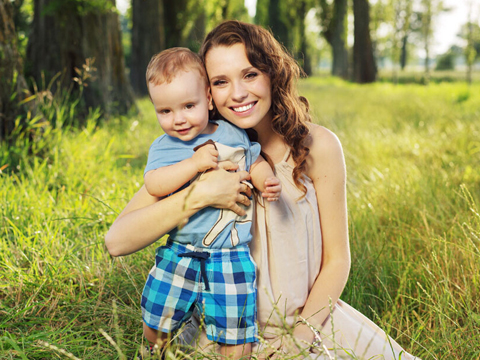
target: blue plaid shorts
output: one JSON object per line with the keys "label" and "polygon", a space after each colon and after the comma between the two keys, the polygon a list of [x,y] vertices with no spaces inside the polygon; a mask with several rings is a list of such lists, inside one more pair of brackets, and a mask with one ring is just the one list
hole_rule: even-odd
{"label": "blue plaid shorts", "polygon": [[[256,316],[256,284],[255,263],[251,257],[249,247],[244,245],[229,249],[204,249],[178,243],[169,240],[165,246],[156,249],[156,264],[149,273],[142,295],[141,303],[143,320],[150,327],[167,333],[179,329],[182,323],[190,318],[195,308],[203,315],[207,336],[209,340],[225,344],[239,344],[255,342],[257,333]],[[192,252],[203,253],[207,259],[203,260],[196,257],[190,257]],[[202,276],[202,262],[204,266],[204,272],[206,279]]]}

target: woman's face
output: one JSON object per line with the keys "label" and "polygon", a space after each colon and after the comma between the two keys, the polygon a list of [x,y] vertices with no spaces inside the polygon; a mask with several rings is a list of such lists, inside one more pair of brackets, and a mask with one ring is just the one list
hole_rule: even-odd
{"label": "woman's face", "polygon": [[272,116],[271,111],[271,84],[268,76],[252,66],[247,58],[244,45],[242,44],[235,44],[229,47],[225,46],[220,46],[214,47],[207,52],[205,59],[206,67],[210,81],[212,97],[219,113],[226,119],[237,126],[244,129],[253,128],[257,128],[261,124],[271,121]]}

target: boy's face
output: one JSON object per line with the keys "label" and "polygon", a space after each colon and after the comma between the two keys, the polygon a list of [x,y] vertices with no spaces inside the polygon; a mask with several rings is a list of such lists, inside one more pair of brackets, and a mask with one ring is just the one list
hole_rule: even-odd
{"label": "boy's face", "polygon": [[193,139],[207,129],[208,121],[208,110],[213,109],[212,100],[209,89],[206,88],[205,81],[197,71],[192,70],[187,72],[183,71],[179,72],[170,83],[163,83],[159,85],[154,85],[149,82],[149,90],[152,101],[156,111],[157,118],[164,132],[170,136],[177,138],[183,141],[188,141]]}

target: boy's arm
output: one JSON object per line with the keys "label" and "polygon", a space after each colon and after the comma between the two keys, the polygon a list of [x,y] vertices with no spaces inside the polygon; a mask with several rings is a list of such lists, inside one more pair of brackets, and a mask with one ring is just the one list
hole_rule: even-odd
{"label": "boy's arm", "polygon": [[144,177],[145,187],[150,195],[158,197],[163,197],[173,193],[193,178],[200,172],[217,167],[218,159],[218,152],[213,145],[207,145],[198,149],[191,158],[188,158],[175,164],[148,171]]}
{"label": "boy's arm", "polygon": [[251,179],[252,183],[257,190],[261,191],[263,197],[270,201],[275,201],[279,198],[281,190],[281,184],[279,180],[275,176],[273,170],[265,159],[260,155],[259,155],[255,163],[251,165],[250,169]]}

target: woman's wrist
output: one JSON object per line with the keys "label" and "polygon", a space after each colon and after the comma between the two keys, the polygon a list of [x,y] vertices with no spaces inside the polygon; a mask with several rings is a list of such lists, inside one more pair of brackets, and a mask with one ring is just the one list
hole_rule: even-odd
{"label": "woman's wrist", "polygon": [[293,336],[297,339],[301,340],[303,342],[310,344],[314,342],[315,338],[314,334],[308,325],[301,323],[297,323],[293,332]]}
{"label": "woman's wrist", "polygon": [[[319,331],[310,323],[306,319],[299,315],[299,319],[296,323],[294,332],[294,336],[298,338],[299,336],[303,339],[309,339],[305,341],[307,341],[310,346],[311,351],[312,350],[321,346],[322,342],[321,336]],[[300,333],[301,335],[296,335]]]}
{"label": "woman's wrist", "polygon": [[200,210],[210,205],[205,201],[210,197],[203,190],[203,184],[200,184],[201,180],[196,180],[185,189],[184,204],[184,210],[189,213],[195,213]]}

